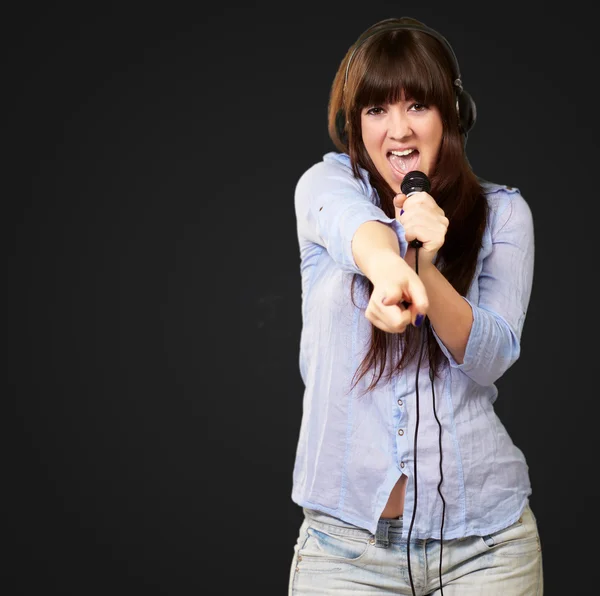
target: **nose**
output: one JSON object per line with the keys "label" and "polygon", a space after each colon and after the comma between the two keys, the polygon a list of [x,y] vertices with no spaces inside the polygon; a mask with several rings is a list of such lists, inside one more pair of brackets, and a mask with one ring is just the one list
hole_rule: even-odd
{"label": "nose", "polygon": [[389,107],[388,128],[388,137],[397,140],[405,138],[413,133],[410,124],[408,116],[399,105]]}

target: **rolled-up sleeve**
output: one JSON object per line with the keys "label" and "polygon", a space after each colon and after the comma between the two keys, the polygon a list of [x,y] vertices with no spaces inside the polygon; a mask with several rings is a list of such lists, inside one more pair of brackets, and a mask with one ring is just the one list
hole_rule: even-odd
{"label": "rolled-up sleeve", "polygon": [[381,208],[375,204],[371,198],[372,193],[365,184],[353,176],[351,168],[334,161],[322,161],[309,168],[300,178],[295,188],[295,208],[299,238],[301,242],[312,242],[325,248],[330,256],[344,271],[362,274],[354,259],[352,251],[352,239],[358,228],[367,221],[378,221],[386,224],[394,229],[399,241],[401,256],[406,253],[407,245],[403,228],[396,219],[387,217]]}
{"label": "rolled-up sleeve", "polygon": [[503,194],[497,205],[498,212],[494,214],[491,232],[491,251],[484,257],[478,279],[478,302],[464,298],[470,304],[473,314],[473,322],[462,365],[457,363],[436,334],[437,341],[452,367],[460,370],[480,385],[487,386],[498,380],[520,356],[520,339],[531,294],[534,265],[534,231],[532,214],[529,206],[518,191],[512,189],[495,191]]}

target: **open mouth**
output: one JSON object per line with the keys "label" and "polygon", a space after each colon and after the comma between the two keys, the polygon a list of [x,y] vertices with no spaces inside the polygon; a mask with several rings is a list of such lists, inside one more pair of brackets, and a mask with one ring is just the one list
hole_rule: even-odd
{"label": "open mouth", "polygon": [[402,151],[391,151],[387,153],[387,157],[394,173],[398,176],[402,177],[411,171],[417,169],[420,155],[419,151],[415,149],[409,149]]}

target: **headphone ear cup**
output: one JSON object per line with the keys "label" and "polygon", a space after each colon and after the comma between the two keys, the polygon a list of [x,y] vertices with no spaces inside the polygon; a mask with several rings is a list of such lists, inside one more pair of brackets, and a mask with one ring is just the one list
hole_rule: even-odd
{"label": "headphone ear cup", "polygon": [[467,91],[463,90],[458,97],[459,118],[462,131],[465,134],[469,132],[475,124],[477,115],[476,106],[475,102]]}
{"label": "headphone ear cup", "polygon": [[340,140],[345,147],[348,143],[348,138],[346,128],[346,117],[344,111],[341,109],[339,109],[336,115],[335,124],[336,128],[336,132]]}

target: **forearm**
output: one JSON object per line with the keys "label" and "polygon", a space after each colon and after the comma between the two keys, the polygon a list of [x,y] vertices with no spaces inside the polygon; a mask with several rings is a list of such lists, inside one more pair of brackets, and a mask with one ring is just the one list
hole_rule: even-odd
{"label": "forearm", "polygon": [[352,239],[352,251],[356,264],[368,279],[374,283],[377,278],[386,275],[391,264],[398,266],[408,266],[400,255],[400,247],[396,233],[389,225],[376,221],[367,221],[358,228]]}
{"label": "forearm", "polygon": [[427,314],[432,326],[440,339],[459,365],[463,361],[473,322],[473,314],[470,306],[433,264],[419,269],[419,275],[426,289],[429,299],[429,309]]}

